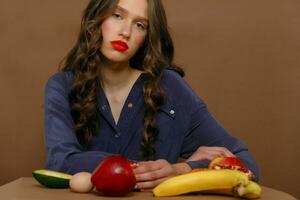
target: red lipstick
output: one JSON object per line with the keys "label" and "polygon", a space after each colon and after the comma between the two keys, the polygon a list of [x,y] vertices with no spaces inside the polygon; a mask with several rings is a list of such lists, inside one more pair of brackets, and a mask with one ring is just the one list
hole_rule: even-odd
{"label": "red lipstick", "polygon": [[117,41],[111,41],[111,44],[114,49],[121,52],[125,52],[128,48],[128,45],[126,43],[119,40]]}

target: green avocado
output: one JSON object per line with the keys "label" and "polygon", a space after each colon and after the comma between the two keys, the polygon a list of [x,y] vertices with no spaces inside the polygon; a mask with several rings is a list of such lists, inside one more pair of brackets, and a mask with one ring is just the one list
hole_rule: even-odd
{"label": "green avocado", "polygon": [[32,173],[33,177],[41,184],[49,188],[68,188],[69,186],[69,182],[72,177],[72,175],[59,172],[50,170],[42,169],[37,169],[39,170],[34,170]]}

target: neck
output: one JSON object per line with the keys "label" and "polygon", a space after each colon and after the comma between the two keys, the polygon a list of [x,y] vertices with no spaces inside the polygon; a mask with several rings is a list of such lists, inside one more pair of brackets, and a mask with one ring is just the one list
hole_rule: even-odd
{"label": "neck", "polygon": [[103,88],[106,91],[116,91],[126,87],[136,80],[140,73],[139,71],[130,67],[128,63],[108,63],[110,64],[103,65],[101,68],[100,75]]}

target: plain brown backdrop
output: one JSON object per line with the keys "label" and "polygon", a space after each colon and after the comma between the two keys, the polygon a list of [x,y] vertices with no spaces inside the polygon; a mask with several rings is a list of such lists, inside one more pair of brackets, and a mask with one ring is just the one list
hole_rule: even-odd
{"label": "plain brown backdrop", "polygon": [[[261,171],[261,184],[281,190],[300,198],[299,170],[300,154],[298,142],[300,138],[300,65],[300,0],[246,0],[242,1],[230,0],[164,0],[169,21],[170,29],[174,39],[176,50],[176,62],[186,70],[186,79],[208,105],[210,110],[228,131],[245,142],[258,161]],[[79,27],[82,12],[88,0],[0,0],[0,126],[0,185],[22,176],[30,176],[32,170],[44,167],[45,157],[43,133],[43,106],[44,88],[47,78],[57,70],[58,64],[72,46],[76,38]]]}

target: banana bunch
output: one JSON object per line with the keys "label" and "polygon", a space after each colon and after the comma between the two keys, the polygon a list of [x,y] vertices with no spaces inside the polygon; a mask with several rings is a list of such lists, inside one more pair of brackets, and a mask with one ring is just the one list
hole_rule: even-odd
{"label": "banana bunch", "polygon": [[158,197],[179,195],[192,192],[199,192],[215,194],[220,194],[231,195],[240,197],[248,199],[252,199],[259,198],[261,194],[261,189],[259,185],[249,179],[247,175],[241,171],[228,169],[212,170],[214,169],[207,169],[193,172],[173,177],[163,182],[153,189],[154,195]]}

